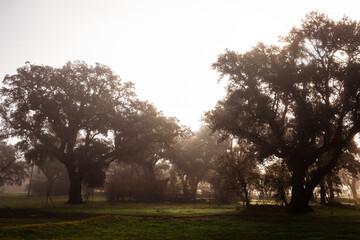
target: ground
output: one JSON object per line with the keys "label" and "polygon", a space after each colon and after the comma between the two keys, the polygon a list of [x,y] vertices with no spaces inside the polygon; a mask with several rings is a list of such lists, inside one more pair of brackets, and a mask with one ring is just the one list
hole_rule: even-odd
{"label": "ground", "polygon": [[54,198],[55,208],[48,204],[46,208],[46,198],[8,198],[0,196],[0,239],[151,239],[277,239],[360,239],[360,209],[352,206],[344,207],[330,207],[314,206],[315,213],[310,213],[299,215],[293,215],[286,213],[283,207],[271,205],[256,205],[247,210],[235,205],[197,204],[177,204],[163,203],[155,204],[133,203],[122,203],[110,204],[100,199],[77,206],[63,204],[63,198],[59,197]]}

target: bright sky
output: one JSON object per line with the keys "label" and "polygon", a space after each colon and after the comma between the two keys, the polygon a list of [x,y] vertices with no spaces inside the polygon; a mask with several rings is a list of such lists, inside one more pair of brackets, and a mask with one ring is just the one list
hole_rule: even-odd
{"label": "bright sky", "polygon": [[26,61],[33,63],[59,67],[69,60],[82,60],[92,65],[97,62],[110,66],[124,81],[134,81],[139,98],[152,103],[167,116],[176,116],[182,124],[191,126],[193,130],[197,130],[201,124],[200,120],[204,112],[213,108],[218,100],[223,97],[225,92],[222,85],[217,83],[218,75],[210,66],[217,60],[217,56],[227,48],[241,52],[248,50],[259,41],[269,44],[276,43],[279,35],[286,35],[292,26],[298,26],[307,12],[314,10],[323,11],[336,20],[345,14],[355,20],[359,20],[360,0],[344,0],[340,1],[324,0],[283,1],[279,0],[249,0],[245,1],[237,0],[99,0],[0,0],[0,75],[1,81],[6,74],[14,74],[17,68],[23,66]]}

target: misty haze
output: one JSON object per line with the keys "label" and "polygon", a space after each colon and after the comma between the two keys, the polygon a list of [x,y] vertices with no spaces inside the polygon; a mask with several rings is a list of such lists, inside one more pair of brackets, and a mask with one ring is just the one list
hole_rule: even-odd
{"label": "misty haze", "polygon": [[0,2],[0,78],[0,239],[359,239],[360,234],[360,22],[358,11],[360,4],[352,0],[337,2],[307,0],[296,4],[284,0],[247,2],[230,0],[216,1],[79,0],[75,1],[16,0]]}

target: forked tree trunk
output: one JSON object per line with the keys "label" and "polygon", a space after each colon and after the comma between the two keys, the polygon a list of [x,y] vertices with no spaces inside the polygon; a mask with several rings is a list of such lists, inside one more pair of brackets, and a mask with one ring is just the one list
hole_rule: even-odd
{"label": "forked tree trunk", "polygon": [[309,212],[313,212],[313,209],[308,205],[313,195],[313,191],[320,183],[325,181],[324,177],[334,168],[340,155],[342,151],[341,144],[340,147],[334,150],[331,154],[331,156],[326,156],[329,158],[327,165],[317,170],[317,172],[312,174],[312,178],[305,183],[305,177],[307,170],[308,172],[307,166],[301,166],[301,164],[297,166],[293,166],[291,179],[292,193],[291,199],[287,209],[288,212],[294,213]]}

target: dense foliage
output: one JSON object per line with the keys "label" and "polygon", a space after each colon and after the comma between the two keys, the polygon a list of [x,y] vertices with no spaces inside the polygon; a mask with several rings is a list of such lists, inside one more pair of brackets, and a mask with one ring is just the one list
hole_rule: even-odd
{"label": "dense foliage", "polygon": [[[138,101],[133,91],[133,84],[124,82],[107,67],[100,64],[89,66],[83,62],[70,62],[61,68],[54,68],[47,66],[27,64],[17,70],[17,74],[5,77],[2,90],[2,104],[1,115],[6,125],[7,135],[20,138],[19,146],[30,160],[40,161],[49,156],[57,158],[66,167],[70,182],[69,203],[81,203],[81,185],[84,180],[91,186],[96,187],[103,185],[105,177],[105,171],[111,161],[118,160],[132,154],[145,151],[141,149],[145,144],[146,149],[152,141],[162,144],[177,134],[177,126],[175,120],[165,118],[149,104]],[[154,121],[161,121],[156,129],[149,129],[150,133],[143,131],[136,131],[140,128],[146,129],[147,124],[153,124]],[[159,140],[152,137],[159,134]]]}
{"label": "dense foliage", "polygon": [[28,168],[27,164],[23,161],[18,161],[17,157],[16,156],[16,151],[14,147],[6,145],[7,144],[1,141],[0,142],[0,187],[6,184],[9,185],[21,185],[28,174],[27,168]]}
{"label": "dense foliage", "polygon": [[211,190],[217,202],[235,202],[242,200],[249,206],[253,195],[264,200],[270,198],[287,206],[290,212],[312,211],[308,203],[319,193],[322,204],[335,202],[335,195],[343,192],[345,184],[356,200],[360,169],[359,150],[353,138],[360,131],[360,23],[345,17],[339,21],[332,21],[324,13],[310,12],[299,28],[293,28],[279,46],[270,46],[260,43],[244,54],[226,50],[212,66],[219,72],[221,78],[227,79],[227,94],[205,117],[207,126],[193,133],[186,126],[180,127],[176,118],[166,117],[151,104],[138,100],[132,83],[122,81],[108,66],[97,64],[92,67],[81,61],[69,62],[60,68],[27,63],[17,70],[17,74],[5,76],[1,90],[0,109],[2,123],[1,136],[18,140],[16,147],[27,162],[16,160],[15,148],[0,143],[0,186],[7,184],[20,184],[27,175],[27,164],[36,165],[44,178],[34,179],[32,192],[56,192],[55,185],[65,187],[69,184],[69,203],[82,203],[82,186],[92,190],[104,187],[109,201],[156,201],[163,200],[193,202],[204,196],[210,198]]}
{"label": "dense foliage", "polygon": [[335,167],[343,150],[360,130],[360,23],[349,19],[345,17],[336,23],[325,15],[317,12],[313,12],[307,15],[300,28],[293,28],[287,37],[283,37],[283,42],[281,47],[259,44],[250,51],[242,54],[227,50],[224,54],[220,55],[217,62],[212,65],[224,78],[228,79],[227,96],[207,115],[213,129],[221,131],[224,135],[231,135],[240,139],[245,138],[258,146],[258,151],[262,158],[273,156],[283,159],[292,174],[291,184],[292,188],[291,199],[288,210],[294,212],[310,210],[308,203],[311,198],[314,189],[324,177],[328,173]]}

